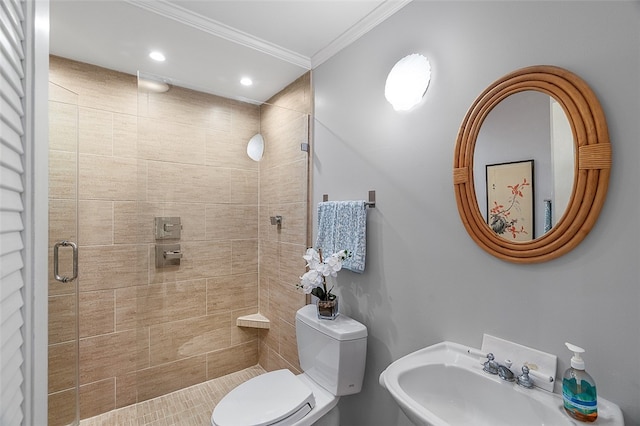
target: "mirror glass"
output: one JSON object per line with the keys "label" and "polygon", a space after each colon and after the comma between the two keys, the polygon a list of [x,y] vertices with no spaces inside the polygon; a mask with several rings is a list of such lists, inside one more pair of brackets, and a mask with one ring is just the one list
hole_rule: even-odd
{"label": "mirror glass", "polygon": [[575,145],[569,121],[561,105],[551,96],[535,90],[526,90],[509,95],[497,104],[486,117],[479,131],[474,150],[473,172],[475,193],[479,209],[486,223],[502,238],[512,241],[529,241],[540,237],[553,228],[567,208],[574,187]]}
{"label": "mirror glass", "polygon": [[253,136],[249,141],[247,147],[247,153],[250,158],[255,161],[261,161],[264,150],[264,140],[262,135],[259,133]]}

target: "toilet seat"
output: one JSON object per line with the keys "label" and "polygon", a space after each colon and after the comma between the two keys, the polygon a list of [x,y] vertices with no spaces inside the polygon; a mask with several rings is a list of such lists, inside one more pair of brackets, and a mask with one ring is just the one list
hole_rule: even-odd
{"label": "toilet seat", "polygon": [[291,424],[307,415],[315,406],[315,399],[311,388],[287,369],[283,369],[266,373],[249,380],[240,385],[227,394],[214,409],[211,419],[212,426],[267,426],[285,424]]}

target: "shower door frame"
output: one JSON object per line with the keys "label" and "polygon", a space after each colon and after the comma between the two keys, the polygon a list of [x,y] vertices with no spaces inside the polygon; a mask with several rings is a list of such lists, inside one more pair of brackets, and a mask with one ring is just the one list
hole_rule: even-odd
{"label": "shower door frame", "polygon": [[[66,142],[74,146],[72,151],[64,150],[70,146],[62,146],[57,151],[75,156],[74,183],[73,194],[69,197],[59,194],[54,194],[60,198],[54,198],[56,202],[73,203],[73,208],[65,211],[64,217],[73,216],[71,229],[57,230],[64,234],[61,239],[51,234],[52,223],[48,219],[52,218],[51,206],[51,185],[47,185],[47,248],[46,257],[53,259],[45,281],[47,285],[47,298],[49,310],[51,309],[51,296],[56,297],[72,297],[75,309],[73,323],[73,339],[66,341],[57,342],[53,345],[63,345],[75,342],[74,354],[75,362],[73,366],[74,374],[72,387],[50,393],[50,382],[45,386],[47,397],[47,424],[51,417],[48,412],[53,408],[49,406],[50,396],[63,393],[73,389],[74,411],[73,417],[67,425],[78,425],[80,421],[80,401],[79,394],[80,388],[79,365],[80,360],[79,317],[79,291],[80,281],[78,275],[79,212],[79,152],[79,113],[78,94],[67,88],[52,81],[48,81],[49,89],[49,96],[46,103],[49,117],[52,110],[51,105],[58,104],[74,109],[75,117],[73,143],[66,138]],[[51,89],[59,88],[65,96],[75,97],[72,102],[58,99],[51,99]],[[51,362],[49,350],[51,342],[47,338],[47,362],[50,367]],[[47,154],[51,151],[51,138],[56,135],[50,133],[48,137]],[[53,169],[49,166],[47,170],[47,182],[51,182]],[[73,286],[73,290],[66,289],[58,292],[57,286]],[[47,315],[47,331],[51,326],[50,321],[53,316]],[[49,131],[53,121],[50,117],[49,124]],[[59,253],[63,254],[63,259],[59,260]],[[52,373],[47,370],[47,377]],[[60,318],[65,322],[65,317]]]}

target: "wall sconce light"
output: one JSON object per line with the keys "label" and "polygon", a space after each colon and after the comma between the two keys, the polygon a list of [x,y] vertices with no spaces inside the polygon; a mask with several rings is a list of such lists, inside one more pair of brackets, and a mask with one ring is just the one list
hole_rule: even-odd
{"label": "wall sconce light", "polygon": [[419,103],[426,92],[430,81],[431,73],[431,67],[427,58],[419,54],[411,54],[398,61],[391,70],[387,78],[385,86],[385,97],[391,104],[396,111],[405,111],[410,109]]}
{"label": "wall sconce light", "polygon": [[167,92],[170,88],[171,80],[147,73],[137,72],[137,78],[138,90],[143,93],[162,93]]}
{"label": "wall sconce light", "polygon": [[170,88],[169,84],[165,82],[158,79],[147,78],[139,76],[138,81],[138,88],[141,92],[148,93],[162,93],[167,92]]}
{"label": "wall sconce light", "polygon": [[263,137],[260,133],[256,133],[249,141],[247,147],[247,153],[250,158],[255,161],[260,161],[263,155],[264,149],[264,141]]}

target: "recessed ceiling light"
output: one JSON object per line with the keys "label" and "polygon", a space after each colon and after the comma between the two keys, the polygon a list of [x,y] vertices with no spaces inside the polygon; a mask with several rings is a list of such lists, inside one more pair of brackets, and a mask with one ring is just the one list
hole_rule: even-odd
{"label": "recessed ceiling light", "polygon": [[244,77],[242,79],[241,77],[240,83],[244,86],[251,86],[253,83],[251,79],[252,78]]}
{"label": "recessed ceiling light", "polygon": [[157,51],[152,51],[149,55],[150,58],[156,61],[161,62],[165,61],[166,58],[165,57],[161,52]]}

